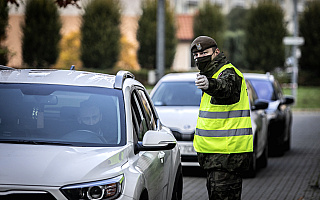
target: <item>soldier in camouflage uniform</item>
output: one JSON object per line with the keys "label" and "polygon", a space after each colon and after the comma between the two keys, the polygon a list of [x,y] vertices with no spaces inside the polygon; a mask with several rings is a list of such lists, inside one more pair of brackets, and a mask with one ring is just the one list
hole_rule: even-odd
{"label": "soldier in camouflage uniform", "polygon": [[[209,198],[210,200],[217,199],[230,200],[241,199],[242,181],[241,173],[248,169],[250,155],[253,149],[253,144],[252,139],[246,143],[246,139],[242,139],[241,142],[242,149],[240,150],[235,149],[229,152],[225,152],[214,148],[210,149],[215,142],[210,143],[200,144],[204,141],[202,138],[197,140],[198,136],[203,136],[201,132],[200,124],[202,124],[199,119],[201,114],[201,105],[200,108],[194,143],[195,150],[197,151],[199,163],[201,167],[207,171],[207,187]],[[206,36],[199,36],[191,43],[191,52],[192,52],[197,66],[200,72],[195,83],[202,91],[210,96],[209,104],[221,106],[228,105],[234,105],[240,101],[241,91],[245,88],[242,74],[234,67],[227,60],[223,53],[218,49],[217,44],[214,39]],[[252,135],[251,120],[245,135]],[[232,66],[221,71],[220,69],[228,64]],[[216,78],[211,78],[217,73],[219,73]],[[206,135],[206,137],[211,139],[211,135]],[[204,96],[200,102],[204,101]],[[201,144],[206,147],[201,148]],[[224,137],[220,135],[219,138]],[[222,113],[217,111],[218,114]],[[249,109],[247,105],[247,110]]]}

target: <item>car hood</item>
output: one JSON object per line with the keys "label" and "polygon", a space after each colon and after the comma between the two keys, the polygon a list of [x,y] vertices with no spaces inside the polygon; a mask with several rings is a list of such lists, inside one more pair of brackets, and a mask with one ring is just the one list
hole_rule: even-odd
{"label": "car hood", "polygon": [[38,185],[45,186],[61,186],[74,183],[77,183],[104,179],[118,175],[121,167],[126,161],[126,147],[74,147],[58,146],[36,145],[14,144],[0,144],[0,158],[1,162],[0,173],[0,184]]}
{"label": "car hood", "polygon": [[178,131],[183,134],[184,133],[189,134],[194,132],[196,127],[197,120],[199,111],[199,106],[156,106],[156,109],[160,118],[161,122],[166,126],[173,130]]}

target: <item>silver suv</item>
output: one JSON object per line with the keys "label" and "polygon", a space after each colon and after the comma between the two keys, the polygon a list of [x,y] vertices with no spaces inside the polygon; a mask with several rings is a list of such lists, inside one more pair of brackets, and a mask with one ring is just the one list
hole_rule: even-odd
{"label": "silver suv", "polygon": [[125,71],[120,71],[115,75],[111,75],[71,70],[38,70],[26,69],[16,70],[2,67],[0,71],[0,157],[1,161],[0,174],[0,199],[97,199],[182,199],[182,178],[179,146],[170,130],[161,124],[159,118],[146,90],[142,84],[135,80],[132,73]]}

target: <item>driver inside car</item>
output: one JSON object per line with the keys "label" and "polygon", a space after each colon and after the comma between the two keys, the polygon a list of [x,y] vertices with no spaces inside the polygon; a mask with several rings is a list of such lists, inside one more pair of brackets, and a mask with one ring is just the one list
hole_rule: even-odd
{"label": "driver inside car", "polygon": [[100,135],[101,136],[103,136],[103,133],[101,128],[102,114],[98,106],[94,105],[93,103],[85,101],[87,102],[81,102],[78,118],[78,122],[80,125],[80,129],[85,130],[91,131]]}

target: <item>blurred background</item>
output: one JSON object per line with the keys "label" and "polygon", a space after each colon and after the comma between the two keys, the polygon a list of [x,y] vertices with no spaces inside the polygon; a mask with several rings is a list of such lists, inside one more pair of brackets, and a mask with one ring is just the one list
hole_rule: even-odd
{"label": "blurred background", "polygon": [[163,2],[164,8],[164,53],[163,58],[165,73],[197,71],[190,50],[190,45],[193,39],[200,35],[207,35],[213,37],[217,42],[219,47],[233,64],[243,72],[265,73],[269,72],[277,78],[283,87],[285,94],[292,94],[297,99],[293,109],[310,109],[314,110],[320,108],[320,70],[318,66],[317,57],[320,53],[320,23],[315,19],[320,19],[320,0],[314,0],[175,0],[22,0],[0,0],[0,65],[18,68],[40,68],[69,69],[74,64],[76,69],[115,74],[119,69],[132,71],[138,80],[151,89],[160,78],[157,73],[157,29],[159,4]]}

